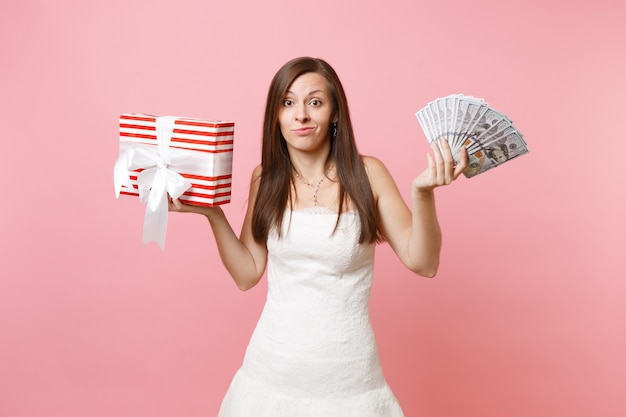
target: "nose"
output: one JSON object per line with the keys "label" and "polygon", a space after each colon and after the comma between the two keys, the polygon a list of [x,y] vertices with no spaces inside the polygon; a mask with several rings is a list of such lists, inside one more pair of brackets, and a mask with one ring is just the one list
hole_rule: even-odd
{"label": "nose", "polygon": [[296,116],[296,120],[300,122],[304,122],[309,120],[307,109],[305,104],[301,104],[297,106]]}

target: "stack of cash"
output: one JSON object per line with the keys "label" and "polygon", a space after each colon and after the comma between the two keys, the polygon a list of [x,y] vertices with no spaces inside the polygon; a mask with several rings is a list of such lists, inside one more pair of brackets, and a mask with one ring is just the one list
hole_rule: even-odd
{"label": "stack of cash", "polygon": [[465,176],[469,178],[479,174],[521,155],[528,153],[528,148],[521,132],[513,125],[513,121],[506,115],[493,109],[482,99],[460,94],[455,94],[436,99],[417,112],[416,116],[429,142],[440,144],[441,138],[446,138],[451,148],[455,161],[459,162],[459,152],[462,147],[466,147],[469,157],[469,165],[463,172]]}

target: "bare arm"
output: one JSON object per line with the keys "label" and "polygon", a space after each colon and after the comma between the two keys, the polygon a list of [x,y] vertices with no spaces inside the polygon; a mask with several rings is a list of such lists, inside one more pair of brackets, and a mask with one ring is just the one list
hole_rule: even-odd
{"label": "bare arm", "polygon": [[267,248],[265,244],[256,243],[252,235],[251,222],[253,209],[257,195],[261,170],[260,165],[254,171],[252,176],[248,206],[241,232],[239,238],[234,232],[223,211],[220,207],[202,207],[185,204],[175,199],[170,204],[170,211],[199,213],[207,217],[211,226],[222,262],[240,289],[245,290],[252,288],[258,283],[264,273],[267,261]]}
{"label": "bare arm", "polygon": [[409,209],[402,198],[395,182],[386,168],[381,162],[373,158],[367,158],[366,162],[374,194],[377,201],[377,208],[381,231],[403,264],[418,275],[432,277],[436,275],[438,268],[442,237],[436,213],[434,188],[452,183],[462,172],[467,164],[467,155],[464,149],[461,150],[461,162],[455,166],[448,146],[445,142],[443,155],[437,146],[433,145],[434,157],[428,154],[428,168],[413,181],[411,197],[412,210]]}

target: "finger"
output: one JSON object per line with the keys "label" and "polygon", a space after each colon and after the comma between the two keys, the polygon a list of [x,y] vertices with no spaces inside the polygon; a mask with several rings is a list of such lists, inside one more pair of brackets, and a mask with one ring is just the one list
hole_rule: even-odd
{"label": "finger", "polygon": [[449,141],[444,136],[441,141],[441,145],[442,151],[444,158],[447,156],[452,157],[452,152],[449,143]]}
{"label": "finger", "polygon": [[462,172],[466,169],[469,163],[469,158],[467,149],[465,146],[461,146],[459,153],[460,153],[460,160],[458,164],[456,166],[454,172],[454,179],[458,178]]}
{"label": "finger", "polygon": [[433,141],[432,143],[431,141],[431,146],[433,153],[434,156],[435,154],[435,160],[438,154],[442,159],[441,146],[440,141]]}
{"label": "finger", "polygon": [[430,177],[432,178],[434,173],[436,172],[435,162],[432,156],[428,153],[427,155],[428,167]]}
{"label": "finger", "polygon": [[440,149],[440,145],[434,142],[432,145],[433,150],[433,154],[434,164],[433,168],[434,180],[436,185],[443,185],[445,167],[444,164],[444,160]]}
{"label": "finger", "polygon": [[442,142],[442,155],[444,163],[443,164],[443,184],[447,184],[451,183],[454,179],[454,158],[447,138],[443,138],[441,142]]}
{"label": "finger", "polygon": [[183,206],[179,199],[171,198],[169,204],[169,209],[172,211],[181,211],[183,207]]}

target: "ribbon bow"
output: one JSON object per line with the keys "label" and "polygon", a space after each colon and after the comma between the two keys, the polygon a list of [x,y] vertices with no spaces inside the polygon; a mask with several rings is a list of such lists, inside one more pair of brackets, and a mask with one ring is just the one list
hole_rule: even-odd
{"label": "ribbon bow", "polygon": [[116,197],[119,197],[122,186],[132,188],[129,170],[143,169],[137,176],[138,189],[140,202],[147,204],[144,220],[143,239],[144,245],[154,240],[163,250],[165,242],[168,214],[168,195],[173,198],[178,198],[191,186],[191,182],[171,168],[183,165],[185,161],[191,158],[190,154],[184,151],[170,147],[176,117],[170,116],[156,117],[156,125],[157,147],[151,146],[133,146],[123,152],[115,163],[114,172],[114,178]]}

